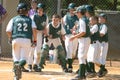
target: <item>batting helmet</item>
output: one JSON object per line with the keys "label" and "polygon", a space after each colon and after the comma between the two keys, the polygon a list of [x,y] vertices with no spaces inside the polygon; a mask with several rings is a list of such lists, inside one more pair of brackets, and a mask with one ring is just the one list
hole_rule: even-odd
{"label": "batting helmet", "polygon": [[40,2],[37,6],[37,8],[41,8],[44,9],[45,5],[41,3]]}
{"label": "batting helmet", "polygon": [[75,3],[71,3],[68,5],[68,9],[74,9],[75,7]]}
{"label": "batting helmet", "polygon": [[86,10],[84,6],[81,6],[77,7],[77,8],[75,12],[81,12],[79,13],[85,14]]}
{"label": "batting helmet", "polygon": [[94,10],[93,6],[89,5],[85,5],[86,11],[90,12],[94,12]]}
{"label": "batting helmet", "polygon": [[104,17],[102,18],[107,19],[107,15],[105,13],[101,13],[100,12],[99,17]]}
{"label": "batting helmet", "polygon": [[23,11],[27,11],[28,9],[28,7],[26,3],[19,3],[17,7],[17,12],[21,11],[19,10]]}

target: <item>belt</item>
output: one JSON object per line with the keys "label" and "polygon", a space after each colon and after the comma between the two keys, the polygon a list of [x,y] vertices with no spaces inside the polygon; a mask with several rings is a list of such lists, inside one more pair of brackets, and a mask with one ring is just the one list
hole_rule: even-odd
{"label": "belt", "polygon": [[92,44],[96,43],[96,41],[91,41],[91,45]]}

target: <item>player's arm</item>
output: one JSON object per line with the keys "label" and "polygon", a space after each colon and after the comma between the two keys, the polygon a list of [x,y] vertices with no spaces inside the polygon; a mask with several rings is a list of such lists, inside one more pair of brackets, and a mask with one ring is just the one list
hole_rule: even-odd
{"label": "player's arm", "polygon": [[65,35],[66,33],[64,27],[63,29],[63,25],[61,25],[61,31],[62,39],[65,40]]}
{"label": "player's arm", "polygon": [[100,32],[100,36],[103,37],[107,32],[107,27],[108,26],[104,25],[101,30]]}
{"label": "player's arm", "polygon": [[52,35],[49,34],[49,27],[50,23],[49,23],[46,28],[46,33],[48,38],[52,38]]}
{"label": "player's arm", "polygon": [[86,32],[82,32],[80,33],[79,33],[70,38],[70,41],[74,40],[76,38],[80,38],[86,34]]}
{"label": "player's arm", "polygon": [[98,31],[98,27],[99,26],[95,25],[90,29],[91,34],[93,34],[97,32]]}
{"label": "player's arm", "polygon": [[66,24],[67,24],[66,21],[66,14],[61,20],[61,24],[62,24],[64,28]]}
{"label": "player's arm", "polygon": [[33,37],[34,40],[32,41],[37,41],[37,32],[35,23],[32,19],[32,25]]}
{"label": "player's arm", "polygon": [[47,26],[49,22],[48,15],[47,17],[44,30],[43,29],[44,36],[47,36],[48,32],[47,34]]}
{"label": "player's arm", "polygon": [[8,24],[6,28],[6,32],[8,37],[8,42],[11,43],[12,41],[12,29],[13,23],[13,19],[11,19]]}
{"label": "player's arm", "polygon": [[86,33],[86,24],[83,20],[79,26],[80,28],[79,29],[79,33],[75,35],[70,38],[70,41],[74,40],[75,38],[79,38],[83,37]]}

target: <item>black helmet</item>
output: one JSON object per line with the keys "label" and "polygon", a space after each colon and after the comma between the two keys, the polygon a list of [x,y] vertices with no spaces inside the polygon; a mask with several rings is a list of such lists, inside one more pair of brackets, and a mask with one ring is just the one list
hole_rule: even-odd
{"label": "black helmet", "polygon": [[19,3],[17,7],[17,9],[18,13],[20,10],[27,11],[28,9],[28,7],[26,3]]}
{"label": "black helmet", "polygon": [[75,3],[71,3],[68,5],[68,9],[74,9],[75,7]]}
{"label": "black helmet", "polygon": [[85,5],[86,11],[90,12],[94,12],[94,10],[93,6],[89,5]]}
{"label": "black helmet", "polygon": [[81,12],[79,13],[85,14],[86,10],[84,6],[81,6],[77,7],[77,8],[75,12]]}
{"label": "black helmet", "polygon": [[40,2],[37,6],[37,8],[41,8],[44,9],[45,5],[41,3]]}

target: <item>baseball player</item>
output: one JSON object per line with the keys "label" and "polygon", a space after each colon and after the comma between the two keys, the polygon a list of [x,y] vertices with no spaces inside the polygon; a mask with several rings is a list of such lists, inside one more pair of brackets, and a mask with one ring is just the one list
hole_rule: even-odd
{"label": "baseball player", "polygon": [[[86,11],[85,15],[87,19],[87,24],[89,27],[89,18],[93,16],[94,16],[94,10],[93,6],[89,5],[83,5],[81,6],[85,7]],[[86,75],[90,75],[88,74],[91,73],[91,67],[90,69],[91,65],[94,66],[94,64],[89,64],[89,61],[88,63],[86,59]],[[77,74],[79,72],[79,68],[76,72]]]}
{"label": "baseball player", "polygon": [[[32,0],[31,3],[31,8],[28,13],[28,15],[32,20],[32,18],[36,13],[37,15],[37,0]],[[28,62],[28,71],[31,72],[32,71],[32,67],[34,56],[35,47],[30,46],[32,47],[31,48],[29,55]],[[36,58],[35,57],[35,59],[36,59]]]}
{"label": "baseball player", "polygon": [[[94,62],[93,61],[91,62],[88,59],[86,64],[86,75],[87,75],[87,77],[94,77],[95,75],[94,73],[95,73],[95,67],[94,67]],[[85,14],[88,19],[88,22],[90,19],[93,16],[95,15],[94,9],[93,6],[90,5],[85,5],[85,8],[86,8],[86,14]],[[90,52],[90,53],[88,52],[88,57],[87,58],[89,58],[90,55],[94,54]],[[90,23],[87,24],[89,25],[90,28]],[[91,29],[93,28],[94,29],[93,27]],[[91,32],[92,33],[92,32]],[[92,34],[93,35],[93,34]]]}
{"label": "baseball player", "polygon": [[[75,80],[77,79],[78,80],[80,79],[81,80],[86,78],[85,71],[86,67],[86,63],[87,53],[89,48],[90,42],[90,37],[89,39],[90,34],[90,30],[88,24],[87,26],[88,22],[87,24],[87,18],[85,16],[86,10],[84,6],[79,6],[76,10],[76,15],[78,16],[79,20],[78,29],[78,33],[70,38],[70,42],[71,41],[77,38],[79,43],[78,50],[78,54],[79,66],[79,70],[78,74],[75,78]],[[74,80],[73,78],[72,80]]]}
{"label": "baseball player", "polygon": [[[23,65],[25,65],[28,58],[29,53],[31,45],[31,40],[35,45],[36,43],[36,27],[34,22],[27,16],[28,14],[28,8],[26,4],[24,3],[19,3],[17,7],[17,9],[18,15],[12,18],[9,22],[6,29],[7,34],[9,39],[9,43],[13,44],[12,45],[12,53],[14,64],[14,70],[15,76],[15,80],[19,80],[21,77],[21,68],[25,66]],[[33,35],[33,40],[32,38]]]}
{"label": "baseball player", "polygon": [[67,55],[66,56],[67,61],[68,65],[68,72],[70,72],[71,74],[73,66],[72,65],[74,57],[75,59],[76,52],[78,45],[78,40],[76,39],[72,40],[74,41],[69,41],[70,37],[74,35],[75,30],[74,29],[75,24],[78,20],[78,18],[74,13],[75,8],[74,10],[75,6],[75,4],[74,3],[70,3],[68,6],[68,12],[63,18],[63,20],[64,28],[66,32],[65,39],[65,47]]}
{"label": "baseball player", "polygon": [[52,16],[52,22],[48,24],[47,29],[48,36],[48,40],[46,42],[46,39],[44,39],[44,43],[42,49],[40,61],[39,68],[41,71],[43,64],[44,60],[45,61],[47,53],[49,53],[49,47],[51,44],[52,42],[54,46],[57,51],[56,53],[58,54],[58,57],[61,62],[61,66],[64,72],[67,72],[66,61],[65,56],[65,52],[61,42],[60,37],[64,37],[65,33],[65,31],[60,22],[60,18],[61,19],[59,15],[55,14]]}
{"label": "baseball player", "polygon": [[40,59],[40,56],[41,52],[40,54],[42,45],[44,31],[46,26],[48,23],[48,18],[46,14],[44,13],[44,9],[45,5],[41,3],[38,3],[37,8],[37,14],[34,15],[33,18],[32,18],[35,23],[37,27],[37,46],[35,47],[34,58],[34,62],[32,63],[34,63],[33,67],[34,71],[38,71],[37,72],[39,71],[37,67],[38,67]]}
{"label": "baseball player", "polygon": [[92,18],[91,16],[89,20],[90,22],[89,21],[90,26],[90,30],[91,34],[90,39],[91,37],[91,42],[88,52],[87,57],[87,61],[89,65],[90,70],[89,71],[87,74],[87,77],[92,77],[96,76],[96,73],[94,63],[98,62],[96,61],[98,58],[99,52],[100,54],[100,49],[99,36],[99,32],[98,21],[98,17],[96,16],[92,16]]}
{"label": "baseball player", "polygon": [[100,64],[99,62],[100,70],[98,72],[98,76],[101,77],[105,76],[108,72],[106,68],[105,69],[105,64],[108,50],[108,28],[106,24],[107,20],[107,17],[105,13],[100,13],[99,16],[99,20],[100,26],[99,26],[100,40],[99,38],[100,44],[100,54],[99,58]]}

